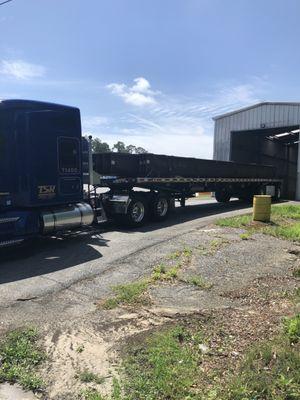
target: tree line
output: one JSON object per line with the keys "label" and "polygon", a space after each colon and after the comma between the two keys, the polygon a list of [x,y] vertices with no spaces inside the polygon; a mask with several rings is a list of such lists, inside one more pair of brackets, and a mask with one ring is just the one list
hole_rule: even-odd
{"label": "tree line", "polygon": [[92,150],[94,153],[98,153],[117,152],[122,153],[139,154],[146,153],[148,152],[144,148],[135,146],[130,144],[131,145],[126,145],[124,142],[120,141],[116,142],[111,148],[108,143],[102,141],[98,138],[93,138],[92,141]]}

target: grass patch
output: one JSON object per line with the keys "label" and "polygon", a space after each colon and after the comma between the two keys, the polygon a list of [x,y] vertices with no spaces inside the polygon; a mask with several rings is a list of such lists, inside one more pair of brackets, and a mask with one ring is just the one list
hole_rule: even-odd
{"label": "grass patch", "polygon": [[251,237],[251,233],[249,232],[245,233],[243,233],[239,235],[242,240],[249,240]]}
{"label": "grass patch", "polygon": [[179,271],[181,267],[180,263],[172,267],[168,268],[163,264],[161,264],[155,267],[151,276],[152,281],[156,281],[173,280],[177,278],[178,278]]}
{"label": "grass patch", "polygon": [[43,383],[36,373],[36,368],[45,358],[44,352],[38,347],[37,343],[38,335],[36,329],[31,328],[20,330],[11,331],[0,344],[0,382],[19,383],[24,389],[36,391],[41,389],[43,387]]}
{"label": "grass patch", "polygon": [[182,257],[189,258],[187,259],[191,258],[192,254],[192,249],[188,247],[185,247],[183,250],[179,251],[179,250],[172,253],[167,257],[170,260],[176,260]]}
{"label": "grass patch", "polygon": [[237,375],[231,381],[225,390],[218,394],[214,399],[235,400],[250,400],[254,399],[275,400],[294,400],[299,399],[300,387],[300,349],[290,345],[289,341],[286,338],[282,337],[270,342],[265,342],[253,348],[247,355]]}
{"label": "grass patch", "polygon": [[300,268],[297,269],[293,271],[293,276],[297,278],[300,278]]}
{"label": "grass patch", "polygon": [[231,217],[220,219],[216,221],[216,225],[223,227],[227,227],[238,228],[246,227],[251,223],[252,219],[252,215],[250,214],[244,214],[246,215],[234,216],[236,217]]}
{"label": "grass patch", "polygon": [[105,378],[103,377],[98,376],[98,375],[93,373],[93,372],[86,370],[79,372],[75,377],[81,381],[83,383],[90,383],[92,382],[98,384],[103,384],[105,380]]}
{"label": "grass patch", "polygon": [[284,324],[285,335],[286,335],[290,342],[294,344],[299,342],[300,340],[300,314],[297,314],[297,315],[291,318],[289,318],[285,319]]}
{"label": "grass patch", "polygon": [[254,224],[252,220],[252,214],[249,214],[221,219],[216,222],[216,224],[223,227],[242,228],[246,229],[248,231],[240,235],[243,240],[248,239],[248,235],[258,232],[289,240],[300,241],[300,206],[296,205],[282,205],[278,206],[272,206],[271,217],[272,221],[268,224]]}
{"label": "grass patch", "polygon": [[106,400],[97,390],[93,389],[85,389],[81,391],[81,393],[80,398],[83,400]]}
{"label": "grass patch", "polygon": [[197,246],[197,248],[201,255],[206,256],[210,255],[214,255],[223,245],[230,243],[231,242],[224,238],[218,238],[213,240],[207,245],[206,246],[202,245]]}
{"label": "grass patch", "polygon": [[181,257],[182,253],[181,251],[176,251],[172,253],[168,256],[169,261],[170,260],[175,260]]}
{"label": "grass patch", "polygon": [[262,229],[263,233],[271,235],[276,237],[283,238],[288,240],[292,240],[299,241],[300,239],[300,223],[295,223],[293,224],[289,224],[281,226],[269,226]]}
{"label": "grass patch", "polygon": [[276,206],[272,206],[272,216],[277,217],[294,219],[295,220],[300,220],[300,207],[297,205],[278,205]]}
{"label": "grass patch", "polygon": [[111,309],[123,304],[145,304],[146,300],[143,296],[148,287],[150,283],[150,279],[144,279],[135,282],[114,286],[113,289],[115,296],[106,300],[102,306],[106,309]]}
{"label": "grass patch", "polygon": [[209,390],[201,400],[207,399],[214,400],[298,400],[300,396],[300,314],[294,317],[285,319],[283,325],[283,333],[270,340],[262,342],[253,346],[246,354],[243,361],[234,375],[229,376],[226,382],[221,385],[220,384]]}
{"label": "grass patch", "polygon": [[93,388],[88,388],[81,391],[80,398],[82,400],[124,400],[122,396],[121,389],[119,382],[116,378],[113,378],[113,382],[112,393],[110,396],[104,396],[95,389]]}
{"label": "grass patch", "polygon": [[165,400],[169,399],[176,400],[189,399],[192,394],[192,385],[194,384],[198,368],[199,354],[193,350],[192,342],[192,338],[188,331],[179,326],[159,333],[152,334],[145,342],[142,346],[133,348],[124,364],[124,370],[126,374],[126,379],[124,382],[124,390],[125,394],[124,399],[129,400],[143,399],[152,400]]}
{"label": "grass patch", "polygon": [[187,283],[188,283],[202,289],[210,289],[213,285],[210,283],[206,281],[199,275],[195,275],[193,276],[192,276],[187,279]]}

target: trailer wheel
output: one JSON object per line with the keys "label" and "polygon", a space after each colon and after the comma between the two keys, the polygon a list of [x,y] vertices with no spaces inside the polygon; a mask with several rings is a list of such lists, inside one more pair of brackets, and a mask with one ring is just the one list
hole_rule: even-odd
{"label": "trailer wheel", "polygon": [[156,197],[151,207],[151,216],[153,220],[157,221],[161,221],[165,220],[168,216],[170,209],[170,201],[168,197],[164,196],[159,196],[157,197]]}
{"label": "trailer wheel", "polygon": [[142,197],[133,197],[129,205],[127,210],[127,214],[123,215],[122,214],[121,222],[131,227],[136,227],[140,226],[144,224],[148,216],[148,205],[146,200]]}
{"label": "trailer wheel", "polygon": [[217,202],[224,203],[229,202],[231,197],[231,194],[225,191],[216,191],[215,193],[215,197],[217,201]]}

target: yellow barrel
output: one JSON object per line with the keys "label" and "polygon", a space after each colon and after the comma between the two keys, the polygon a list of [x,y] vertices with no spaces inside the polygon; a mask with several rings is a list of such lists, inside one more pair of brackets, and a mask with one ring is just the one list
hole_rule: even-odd
{"label": "yellow barrel", "polygon": [[269,195],[255,195],[253,201],[253,220],[255,221],[268,222],[270,221],[271,211],[271,196]]}

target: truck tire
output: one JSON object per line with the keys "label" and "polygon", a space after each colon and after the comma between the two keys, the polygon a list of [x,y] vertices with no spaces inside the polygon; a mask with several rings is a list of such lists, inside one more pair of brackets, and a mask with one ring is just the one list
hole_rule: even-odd
{"label": "truck tire", "polygon": [[151,205],[151,218],[155,221],[161,221],[165,220],[168,216],[170,211],[170,200],[167,196],[161,195],[160,195],[156,197]]}
{"label": "truck tire", "polygon": [[225,191],[216,191],[215,193],[215,197],[217,201],[217,202],[224,203],[229,202],[231,197],[230,193],[229,193]]}
{"label": "truck tire", "polygon": [[148,217],[148,204],[146,200],[146,199],[141,196],[136,196],[132,198],[127,210],[127,214],[120,216],[119,221],[126,225],[130,227],[138,227],[143,225],[146,221]]}

